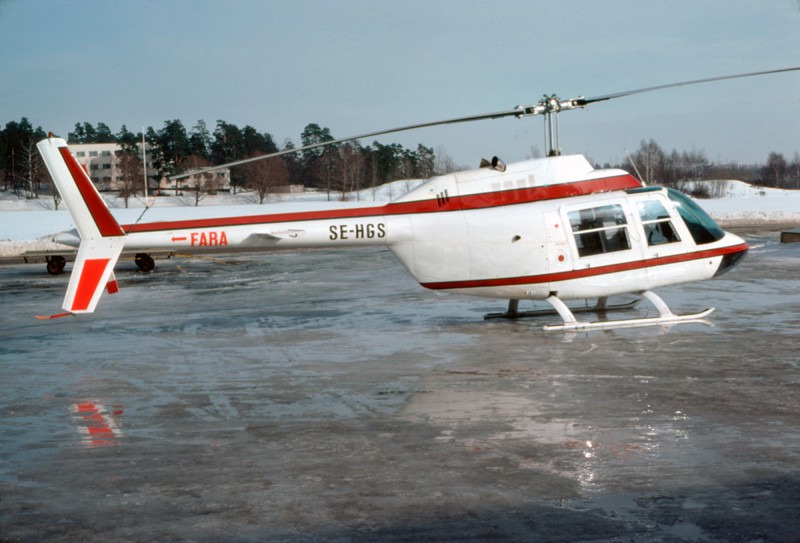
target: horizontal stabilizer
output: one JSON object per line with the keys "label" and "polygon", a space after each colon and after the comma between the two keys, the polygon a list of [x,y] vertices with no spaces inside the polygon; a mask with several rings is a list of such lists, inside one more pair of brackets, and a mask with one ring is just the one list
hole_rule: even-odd
{"label": "horizontal stabilizer", "polygon": [[63,312],[65,313],[61,313],[50,315],[36,315],[36,318],[40,320],[49,320],[66,317],[71,316],[73,316],[73,314],[69,312]]}

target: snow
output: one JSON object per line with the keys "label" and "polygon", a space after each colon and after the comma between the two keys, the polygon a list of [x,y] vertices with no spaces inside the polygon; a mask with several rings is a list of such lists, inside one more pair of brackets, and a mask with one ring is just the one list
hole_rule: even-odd
{"label": "snow", "polygon": [[701,199],[697,202],[716,220],[724,227],[741,226],[800,225],[800,191],[753,186],[745,182],[734,180],[704,182],[710,193],[719,196],[711,199]]}
{"label": "snow", "polygon": [[[758,187],[736,180],[704,182],[709,192],[718,197],[698,201],[723,227],[738,226],[773,228],[777,225],[800,225],[800,191]],[[52,241],[53,235],[75,228],[72,219],[65,209],[54,210],[54,201],[47,196],[37,200],[26,200],[8,192],[0,192],[0,257],[17,257],[30,252],[62,250],[66,247]],[[207,196],[200,201],[200,207],[194,207],[194,196],[167,196],[149,199],[152,206],[147,212],[148,221],[163,219],[187,219],[199,216],[222,216],[276,212],[278,206],[284,211],[292,207],[328,201],[326,192],[307,192],[299,194],[270,194],[264,204],[258,204],[258,196],[249,192],[234,194]],[[422,180],[405,180],[384,185],[375,189],[365,189],[349,197],[348,201],[363,205],[390,201],[421,184]],[[140,198],[129,200],[130,208],[125,208],[123,199],[105,193],[104,198],[118,221],[123,224],[136,222],[144,209],[144,200]],[[331,199],[339,198],[339,193],[331,193]],[[697,188],[688,184],[687,189]]]}

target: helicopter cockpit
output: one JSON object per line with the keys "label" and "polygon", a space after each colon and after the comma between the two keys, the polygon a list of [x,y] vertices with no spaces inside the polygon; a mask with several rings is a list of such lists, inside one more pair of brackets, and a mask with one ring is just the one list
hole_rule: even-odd
{"label": "helicopter cockpit", "polygon": [[698,245],[712,243],[721,239],[725,236],[725,233],[705,211],[691,199],[679,191],[671,188],[667,190],[668,196],[674,203],[681,217],[684,221],[694,240]]}

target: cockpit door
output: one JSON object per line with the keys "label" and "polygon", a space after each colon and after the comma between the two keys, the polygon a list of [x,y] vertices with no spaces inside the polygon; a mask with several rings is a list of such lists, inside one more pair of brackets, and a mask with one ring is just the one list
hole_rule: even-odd
{"label": "cockpit door", "polygon": [[573,263],[569,239],[572,235],[569,223],[564,221],[564,216],[560,209],[544,212],[544,224],[546,235],[546,252],[548,263],[548,269],[550,273],[556,273],[571,270]]}

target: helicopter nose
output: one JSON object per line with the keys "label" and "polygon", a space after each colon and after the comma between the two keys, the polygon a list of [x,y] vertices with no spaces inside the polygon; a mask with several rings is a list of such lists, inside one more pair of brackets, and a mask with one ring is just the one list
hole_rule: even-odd
{"label": "helicopter nose", "polygon": [[714,276],[717,277],[729,271],[741,262],[741,261],[747,253],[749,248],[746,242],[737,236],[726,232],[726,238],[730,243],[734,250],[724,255]]}

